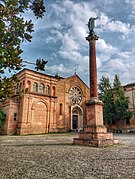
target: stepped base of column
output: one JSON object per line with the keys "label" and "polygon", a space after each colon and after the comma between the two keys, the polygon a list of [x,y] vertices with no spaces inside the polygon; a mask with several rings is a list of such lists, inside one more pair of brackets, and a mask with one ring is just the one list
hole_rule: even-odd
{"label": "stepped base of column", "polygon": [[84,138],[74,138],[73,140],[73,144],[78,145],[86,146],[97,147],[106,147],[112,145],[118,144],[118,140],[112,139],[98,139]]}
{"label": "stepped base of column", "polygon": [[83,145],[97,147],[102,147],[118,144],[118,140],[117,140],[113,138],[113,134],[112,133],[108,133],[106,127],[104,126],[88,126],[84,128],[84,131],[81,131],[79,134],[79,138],[74,138],[73,140],[73,144],[78,145]]}

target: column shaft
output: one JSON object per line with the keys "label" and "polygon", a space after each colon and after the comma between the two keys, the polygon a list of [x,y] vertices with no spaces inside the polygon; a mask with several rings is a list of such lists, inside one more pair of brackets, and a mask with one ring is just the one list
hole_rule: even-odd
{"label": "column shaft", "polygon": [[96,40],[91,41],[93,42],[89,42],[89,61],[90,69],[89,67],[90,71],[90,98],[98,98],[97,83],[97,75],[96,60],[96,45],[95,47],[96,43]]}

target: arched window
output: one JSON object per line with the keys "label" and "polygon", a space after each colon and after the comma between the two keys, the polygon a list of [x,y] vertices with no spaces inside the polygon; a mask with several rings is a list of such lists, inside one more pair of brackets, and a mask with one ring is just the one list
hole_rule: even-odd
{"label": "arched window", "polygon": [[62,104],[60,104],[60,113],[58,114],[62,115]]}
{"label": "arched window", "polygon": [[[31,82],[29,81],[27,81],[27,83],[26,87],[28,90],[29,92],[31,89]],[[34,89],[34,85],[33,83],[33,87]]]}
{"label": "arched window", "polygon": [[52,95],[55,96],[55,87],[53,85],[52,91]]}
{"label": "arched window", "polygon": [[46,94],[49,95],[50,93],[50,88],[48,84],[46,87]]}
{"label": "arched window", "polygon": [[16,86],[14,86],[14,92],[16,95]]}
{"label": "arched window", "polygon": [[22,90],[22,84],[21,82],[19,87],[20,93]]}
{"label": "arched window", "polygon": [[44,84],[40,83],[39,87],[39,91],[40,93],[44,93]]}
{"label": "arched window", "polygon": [[38,85],[35,81],[33,84],[33,92],[38,92]]}
{"label": "arched window", "polygon": [[17,82],[16,90],[16,94],[20,93],[19,92],[19,84]]}
{"label": "arched window", "polygon": [[25,81],[23,80],[22,86],[22,90],[24,90],[25,85]]}

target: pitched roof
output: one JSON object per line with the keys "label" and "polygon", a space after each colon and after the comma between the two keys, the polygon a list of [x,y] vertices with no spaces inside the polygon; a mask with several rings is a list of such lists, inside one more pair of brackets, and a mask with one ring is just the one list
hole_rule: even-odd
{"label": "pitched roof", "polygon": [[64,79],[68,79],[71,78],[76,77],[85,85],[89,88],[86,83],[84,83],[82,79],[75,73],[75,74]]}

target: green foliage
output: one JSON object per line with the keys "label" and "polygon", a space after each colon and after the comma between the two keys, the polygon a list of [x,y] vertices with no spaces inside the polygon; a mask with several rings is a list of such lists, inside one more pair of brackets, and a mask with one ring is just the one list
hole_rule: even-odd
{"label": "green foliage", "polygon": [[42,59],[39,58],[38,60],[37,58],[36,65],[35,69],[38,71],[39,70],[44,71],[45,69],[45,65],[46,65],[48,61],[46,61]]}
{"label": "green foliage", "polygon": [[[44,8],[43,0],[1,0],[0,3],[0,73],[5,73],[6,68],[7,70],[8,68],[9,72],[16,70],[20,70],[23,66],[23,61],[20,56],[23,51],[22,50],[20,46],[22,42],[26,41],[30,42],[32,38],[31,34],[33,31],[33,24],[31,20],[27,21],[28,20],[25,21],[22,15],[24,13],[29,10],[33,11],[33,12],[37,18],[42,18],[45,11],[45,6]],[[1,97],[1,93],[3,98],[3,88],[6,89],[5,87],[8,87],[8,90],[13,85],[8,83],[13,83],[14,79],[7,79],[6,77],[2,79],[0,79],[0,84],[2,88],[0,88],[0,99]],[[9,94],[10,94],[12,90],[9,90]]]}
{"label": "green foliage", "polygon": [[122,88],[121,83],[118,76],[116,74],[114,78],[113,86],[110,84],[109,79],[110,78],[102,77],[99,84],[99,88],[100,92],[99,95],[99,99],[103,101],[104,105],[103,110],[104,116],[104,120],[105,124],[112,124],[119,120],[124,120],[129,119],[132,117],[132,113],[128,111],[128,102],[126,98],[125,98],[123,86]]}
{"label": "green foliage", "polygon": [[0,111],[0,127],[2,127],[2,124],[6,117],[6,113],[5,115],[4,112]]}
{"label": "green foliage", "polygon": [[124,94],[124,90],[122,86],[121,87],[121,83],[119,77],[116,75],[115,74],[113,86],[114,98],[115,99],[114,102],[116,110],[115,117],[116,121],[122,119],[122,120],[129,119],[132,117],[132,113],[128,111],[127,112],[128,106],[128,102]]}
{"label": "green foliage", "polygon": [[3,77],[5,78],[0,77],[0,102],[3,101],[8,97],[13,94],[14,90],[14,82],[17,81],[16,75],[13,75],[12,78]]}
{"label": "green foliage", "polygon": [[21,42],[26,41],[31,41],[32,35],[31,37],[31,32],[33,32],[33,25],[31,20],[26,22],[22,16],[22,14],[27,10],[32,10],[37,18],[39,17],[43,17],[43,13],[45,12],[45,8],[43,4],[43,0],[32,0],[34,1],[26,0],[2,0],[0,3],[0,72],[4,72],[4,69],[8,68],[10,70],[17,70],[21,69],[22,65],[22,60],[20,56],[22,52],[21,48],[20,47]]}
{"label": "green foliage", "polygon": [[104,118],[104,123],[107,124],[111,124],[112,122],[114,110],[114,107],[113,94],[111,85],[109,81],[109,78],[105,77],[102,77],[99,84],[99,89],[100,91],[99,98],[104,104],[103,110]]}
{"label": "green foliage", "polygon": [[[109,78],[102,76],[102,79],[100,80],[99,89],[101,93],[102,94],[104,94],[109,93],[107,92],[111,90],[111,85],[109,81]],[[104,98],[106,96],[100,96]]]}

